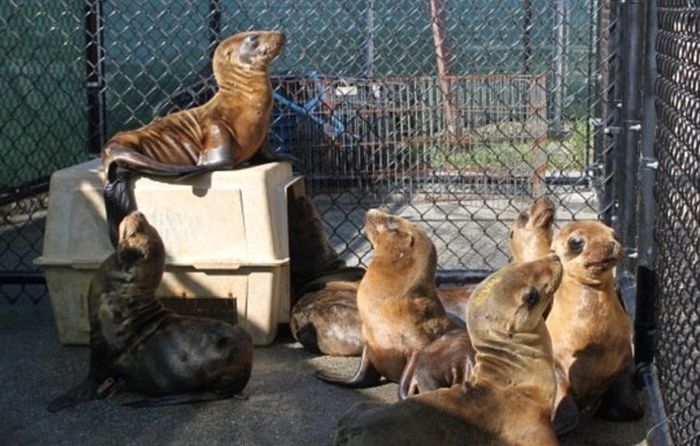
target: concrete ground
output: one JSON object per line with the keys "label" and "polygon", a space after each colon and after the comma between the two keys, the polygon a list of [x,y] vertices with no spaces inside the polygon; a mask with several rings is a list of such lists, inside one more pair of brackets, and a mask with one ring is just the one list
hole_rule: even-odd
{"label": "concrete ground", "polygon": [[[0,445],[188,445],[193,444],[260,445],[330,445],[338,419],[356,402],[366,400],[393,402],[396,397],[396,385],[390,384],[365,390],[341,389],[316,380],[312,375],[317,368],[332,369],[348,374],[354,371],[358,359],[318,357],[301,350],[300,345],[288,339],[280,339],[271,347],[257,349],[253,375],[245,392],[251,397],[246,401],[235,400],[151,409],[132,409],[120,406],[126,397],[92,402],[55,414],[46,411],[45,406],[51,399],[82,379],[87,371],[88,350],[84,347],[67,347],[59,344],[48,299],[44,299],[36,306],[21,301],[12,306],[0,301],[0,375],[3,389],[0,393]],[[576,431],[562,439],[562,445],[611,446],[643,445],[647,428],[645,421],[634,423],[610,423],[599,420],[586,420]]]}

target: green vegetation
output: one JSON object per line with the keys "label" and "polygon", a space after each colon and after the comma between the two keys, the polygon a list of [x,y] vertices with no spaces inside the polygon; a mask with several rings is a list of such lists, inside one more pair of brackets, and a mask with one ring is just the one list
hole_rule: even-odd
{"label": "green vegetation", "polygon": [[[548,170],[580,170],[585,167],[586,154],[592,147],[592,136],[587,139],[587,121],[580,120],[570,124],[566,137],[559,140],[545,138],[538,142],[513,138],[510,142],[502,131],[500,138],[494,138],[484,134],[472,144],[427,146],[423,149],[430,153],[430,159],[433,167],[438,168],[514,172],[526,170],[539,166],[546,160]],[[499,126],[494,127],[500,130]]]}

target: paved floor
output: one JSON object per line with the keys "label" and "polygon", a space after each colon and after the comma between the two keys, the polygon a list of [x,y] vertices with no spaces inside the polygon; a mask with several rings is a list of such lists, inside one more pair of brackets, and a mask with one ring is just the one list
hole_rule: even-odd
{"label": "paved floor", "polygon": [[[331,368],[347,373],[353,372],[358,359],[317,357],[305,352],[294,342],[281,340],[271,347],[257,349],[253,375],[246,391],[250,397],[247,401],[231,400],[202,404],[136,410],[120,406],[121,399],[92,402],[55,414],[48,413],[44,408],[48,402],[70,386],[79,382],[86,372],[88,353],[85,347],[65,347],[58,342],[48,299],[44,299],[37,307],[22,303],[11,306],[0,302],[0,375],[3,389],[0,393],[0,445],[189,445],[193,444],[260,445],[330,445],[338,418],[353,404],[361,400],[395,401],[396,385],[390,384],[361,391],[337,388],[318,381],[313,376],[314,369]],[[562,445],[611,446],[643,445],[646,429],[644,422],[612,424],[598,420],[588,420],[573,433],[562,440]]]}

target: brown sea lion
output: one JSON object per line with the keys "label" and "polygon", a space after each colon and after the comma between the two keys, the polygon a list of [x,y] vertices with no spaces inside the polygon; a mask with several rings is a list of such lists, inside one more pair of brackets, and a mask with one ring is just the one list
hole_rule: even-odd
{"label": "brown sea lion", "polygon": [[[556,209],[554,203],[547,196],[542,196],[534,201],[528,210],[520,212],[510,227],[508,244],[514,261],[528,261],[533,260],[549,254],[553,232],[552,225]],[[478,284],[472,284],[458,287],[438,287],[438,295],[448,314],[460,319],[464,319],[466,305],[469,297]]]}
{"label": "brown sea lion", "polygon": [[116,253],[107,258],[96,273],[89,287],[88,301],[90,321],[90,370],[85,381],[54,400],[48,406],[49,411],[54,412],[90,400],[102,397],[118,382],[126,388],[155,398],[135,402],[134,406],[171,404],[227,398],[238,395],[248,382],[252,370],[253,348],[252,339],[242,327],[211,319],[180,316],[163,308],[155,297],[155,291],[162,277],[165,263],[165,249],[158,233],[140,212],[133,212],[123,219],[119,228],[119,242]]}
{"label": "brown sea lion", "polygon": [[374,249],[374,257],[359,285],[357,301],[365,343],[360,366],[352,379],[321,372],[316,373],[320,379],[343,386],[360,387],[377,383],[382,376],[390,381],[398,382],[409,356],[415,351],[425,346],[454,327],[436,295],[435,277],[437,257],[435,246],[425,232],[405,219],[373,209],[367,212],[365,228],[368,238]]}
{"label": "brown sea lion", "polygon": [[333,356],[360,356],[364,344],[361,328],[361,323],[356,301],[357,292],[359,281],[340,281],[336,280],[324,283],[322,289],[305,293],[293,308],[290,320],[290,328],[293,335],[308,351]]}
{"label": "brown sea lion", "polygon": [[550,337],[542,315],[551,302],[562,275],[561,263],[555,254],[531,262],[510,264],[484,281],[475,291],[468,303],[467,326],[476,353],[474,369],[466,382],[449,388],[424,393],[389,406],[381,406],[371,403],[360,403],[341,419],[335,438],[336,446],[468,444],[472,445],[543,446],[558,445],[550,420],[556,390]]}
{"label": "brown sea lion", "polygon": [[[475,351],[472,346],[466,329],[458,329],[445,334],[424,348],[416,352],[410,359],[400,381],[399,392],[400,399],[423,392],[451,386],[464,381],[473,368]],[[554,203],[548,197],[540,197],[525,211],[520,212],[511,226],[509,234],[509,246],[513,255],[513,262],[523,262],[536,260],[549,254],[552,240],[552,226],[556,209]],[[450,295],[452,307],[448,311],[462,311],[461,317],[466,319],[466,309],[469,295],[464,293],[460,296],[458,291]],[[438,289],[438,296],[446,290]],[[441,297],[443,304],[446,300]],[[460,287],[455,290],[464,290]]]}
{"label": "brown sea lion", "polygon": [[[643,414],[642,404],[631,380],[634,364],[631,346],[632,330],[630,322],[615,287],[613,270],[623,251],[612,228],[595,221],[571,222],[564,226],[555,238],[552,247],[562,260],[564,271],[563,279],[546,322],[551,335],[559,385],[555,423],[559,431],[569,430],[578,423],[576,408],[585,415],[600,411],[609,418],[623,420],[639,419]],[[606,407],[600,407],[606,393],[614,392],[615,398],[604,398],[612,403]],[[575,406],[566,403],[570,398],[575,402]]]}
{"label": "brown sea lion", "polygon": [[116,228],[121,218],[136,208],[130,183],[133,171],[159,175],[193,175],[212,170],[234,168],[249,160],[260,152],[263,158],[270,154],[267,142],[273,102],[268,66],[282,52],[286,40],[284,33],[277,31],[250,31],[236,34],[222,41],[215,50],[212,63],[218,90],[214,97],[203,105],[159,118],[140,128],[116,133],[103,147],[101,156],[107,179],[105,198],[112,242],[116,244]]}

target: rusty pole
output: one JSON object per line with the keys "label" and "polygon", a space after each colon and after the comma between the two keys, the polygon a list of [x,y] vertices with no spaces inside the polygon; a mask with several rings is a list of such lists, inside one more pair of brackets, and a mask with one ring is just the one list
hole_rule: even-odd
{"label": "rusty pole", "polygon": [[458,113],[453,94],[450,89],[450,80],[451,70],[450,63],[451,59],[446,28],[444,22],[444,9],[442,4],[442,0],[430,0],[431,22],[437,65],[438,77],[439,83],[445,99],[443,103],[445,115],[447,123],[448,137],[448,141],[455,139],[459,141],[461,137],[461,127],[457,121]]}

